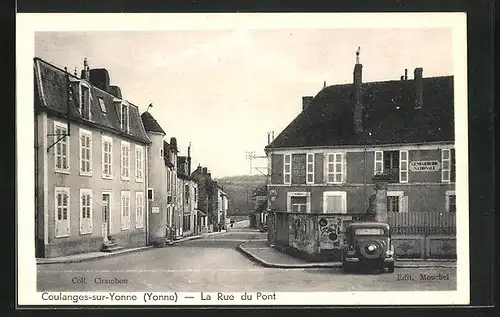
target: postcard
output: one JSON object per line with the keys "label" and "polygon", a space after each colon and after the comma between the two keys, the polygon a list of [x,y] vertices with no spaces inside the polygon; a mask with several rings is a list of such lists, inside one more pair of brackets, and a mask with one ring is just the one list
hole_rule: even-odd
{"label": "postcard", "polygon": [[17,293],[19,306],[152,305],[156,306],[405,305],[469,304],[468,176],[466,13],[292,13],[201,14],[17,14],[17,150],[18,166],[17,237]]}

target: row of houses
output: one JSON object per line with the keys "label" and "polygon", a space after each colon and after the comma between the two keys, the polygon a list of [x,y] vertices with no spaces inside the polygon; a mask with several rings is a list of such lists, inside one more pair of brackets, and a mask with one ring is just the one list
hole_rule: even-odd
{"label": "row of houses", "polygon": [[35,159],[35,235],[36,257],[53,257],[101,250],[106,251],[151,245],[164,246],[168,241],[191,235],[224,229],[227,216],[227,196],[205,167],[199,166],[191,172],[191,146],[188,147],[186,155],[182,156],[175,137],[167,138],[167,134],[148,110],[141,114],[138,107],[123,97],[119,87],[110,83],[109,72],[105,69],[90,69],[86,59],[80,76],[68,72],[36,57],[34,61]]}

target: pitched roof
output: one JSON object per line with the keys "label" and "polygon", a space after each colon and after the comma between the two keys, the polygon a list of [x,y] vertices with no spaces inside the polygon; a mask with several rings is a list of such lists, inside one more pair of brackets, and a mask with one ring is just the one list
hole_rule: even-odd
{"label": "pitched roof", "polygon": [[363,134],[354,134],[353,114],[354,102],[354,84],[348,84],[328,86],[320,91],[314,98],[310,104],[265,148],[356,145],[414,143],[438,141],[454,141],[454,113],[453,90],[453,76],[423,78],[423,108],[414,110],[415,95],[414,90],[415,80],[371,82],[362,84],[363,116]]}
{"label": "pitched roof", "polygon": [[154,117],[147,111],[143,113],[142,112],[141,117],[145,130],[149,132],[154,132],[161,133],[165,135],[166,134]]}
{"label": "pitched roof", "polygon": [[[91,111],[91,121],[84,119],[78,110],[77,98],[73,98],[69,103],[70,107],[70,119],[83,122],[87,124],[100,127],[126,138],[132,139],[147,144],[151,143],[144,129],[139,113],[138,107],[127,101],[129,105],[129,132],[127,133],[121,129],[120,122],[120,102],[116,102],[116,97],[94,86],[89,83],[91,96],[90,113]],[[68,93],[66,75],[65,71],[38,58],[34,58],[35,86],[35,106],[37,111],[47,111],[59,116],[67,116],[67,103]],[[106,112],[102,112],[98,99],[102,99]],[[70,81],[77,82],[79,78],[69,74]]]}

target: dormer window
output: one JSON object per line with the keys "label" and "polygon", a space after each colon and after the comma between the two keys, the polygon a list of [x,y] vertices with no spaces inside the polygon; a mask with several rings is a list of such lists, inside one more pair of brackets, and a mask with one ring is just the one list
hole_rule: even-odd
{"label": "dormer window", "polygon": [[90,107],[91,101],[90,87],[85,83],[81,82],[80,85],[80,94],[79,111],[81,115],[84,119],[90,120],[91,118],[91,114]]}
{"label": "dormer window", "polygon": [[123,103],[121,105],[121,118],[120,122],[121,130],[127,132],[125,133],[129,133],[129,107],[127,104]]}

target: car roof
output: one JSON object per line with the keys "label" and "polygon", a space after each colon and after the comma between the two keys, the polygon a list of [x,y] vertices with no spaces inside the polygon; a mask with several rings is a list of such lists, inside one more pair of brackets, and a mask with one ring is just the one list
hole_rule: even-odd
{"label": "car roof", "polygon": [[348,228],[352,228],[369,227],[373,227],[386,229],[386,230],[390,228],[389,224],[380,222],[355,222],[348,225]]}

